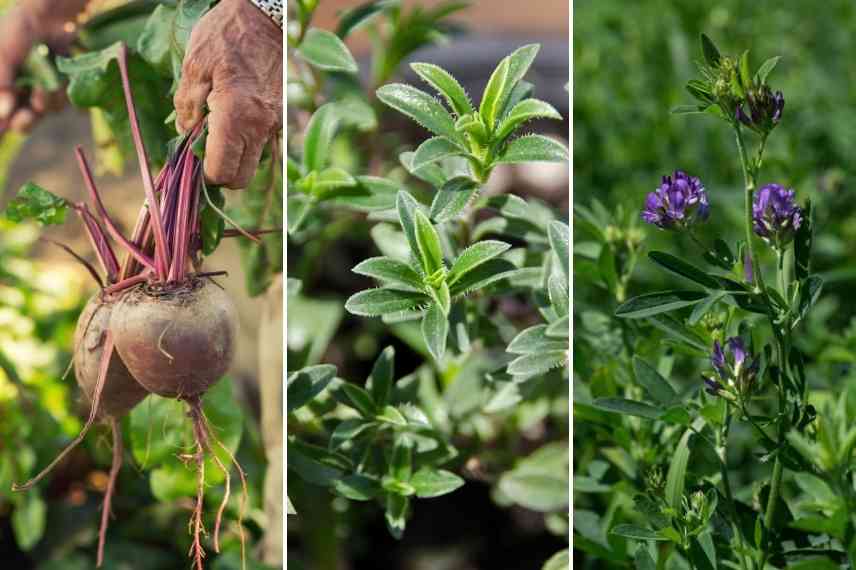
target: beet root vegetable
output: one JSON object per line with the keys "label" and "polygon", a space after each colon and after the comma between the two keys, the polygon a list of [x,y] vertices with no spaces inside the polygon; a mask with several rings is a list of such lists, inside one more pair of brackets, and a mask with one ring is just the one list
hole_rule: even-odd
{"label": "beet root vegetable", "polygon": [[212,280],[193,277],[179,285],[168,284],[162,287],[139,286],[125,293],[114,310],[110,322],[110,328],[119,354],[136,380],[148,391],[166,397],[188,400],[201,395],[224,375],[232,362],[237,331],[237,317],[235,308],[227,293]]}

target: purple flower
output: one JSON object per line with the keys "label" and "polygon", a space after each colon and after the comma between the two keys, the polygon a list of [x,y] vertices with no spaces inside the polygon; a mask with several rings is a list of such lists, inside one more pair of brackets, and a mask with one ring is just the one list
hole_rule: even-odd
{"label": "purple flower", "polygon": [[755,233],[774,247],[781,249],[793,240],[796,230],[801,226],[803,213],[801,208],[795,202],[795,191],[776,184],[767,184],[761,188],[755,196],[753,206],[753,228]]}
{"label": "purple flower", "polygon": [[741,337],[731,337],[725,341],[724,347],[716,340],[711,355],[711,363],[722,382],[704,377],[705,389],[710,393],[716,395],[725,390],[733,390],[743,395],[747,395],[753,388],[755,378],[758,372],[759,364],[757,359],[752,360]]}
{"label": "purple flower", "polygon": [[[757,131],[769,133],[780,121],[782,116],[785,102],[782,91],[772,92],[766,84],[754,89],[750,90],[746,96],[745,100],[736,106],[736,118],[745,125]],[[744,103],[748,112],[744,110]]]}
{"label": "purple flower", "polygon": [[672,176],[663,176],[661,185],[653,192],[647,194],[641,217],[645,222],[655,225],[663,229],[683,229],[698,221],[705,221],[709,214],[709,206],[706,192],[699,178],[691,177],[682,171],[675,171]]}

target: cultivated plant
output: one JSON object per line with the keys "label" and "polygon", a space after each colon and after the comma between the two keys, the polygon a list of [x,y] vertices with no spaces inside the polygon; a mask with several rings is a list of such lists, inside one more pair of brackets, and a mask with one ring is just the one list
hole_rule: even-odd
{"label": "cultivated plant", "polygon": [[[702,36],[701,78],[686,85],[698,103],[675,111],[711,115],[731,128],[744,177],[742,239],[730,243],[726,236],[708,241],[702,230],[705,221],[717,215],[717,198],[698,178],[679,170],[663,177],[659,186],[645,198],[641,220],[694,244],[707,269],[665,252],[650,251],[650,261],[695,287],[654,292],[625,300],[629,279],[641,251],[639,230],[617,213],[618,224],[606,227],[610,216],[602,206],[577,209],[585,231],[600,241],[599,267],[604,284],[620,303],[615,310],[616,321],[601,320],[595,327],[591,314],[581,328],[590,336],[594,330],[626,350],[605,379],[610,387],[588,388],[596,397],[577,409],[592,421],[609,423],[619,413],[622,433],[634,434],[608,454],[636,490],[632,522],[611,525],[588,512],[579,515],[582,548],[598,557],[613,549],[620,560],[624,546],[608,546],[595,527],[609,524],[611,535],[640,543],[630,555],[639,569],[663,567],[670,562],[694,568],[818,567],[852,557],[852,455],[851,430],[843,425],[850,406],[847,393],[825,413],[817,411],[806,372],[807,357],[799,347],[797,333],[820,296],[822,280],[810,272],[813,225],[810,202],[800,206],[793,190],[776,183],[762,183],[762,166],[767,140],[783,120],[784,96],[769,86],[768,77],[780,58],[770,58],[752,73],[748,51],[737,58],[722,55],[709,38]],[[760,481],[746,487],[732,480],[729,453],[736,433],[753,437]],[[841,513],[841,523],[831,532],[821,529],[807,513],[820,495],[834,488],[842,495],[829,508]],[[609,463],[593,462],[577,475],[581,493],[605,492]],[[707,371],[690,387],[677,389],[668,378],[688,369],[680,356],[707,360]],[[786,491],[789,481],[812,495],[814,503]],[[668,352],[645,338],[645,329],[654,330],[668,347]],[[775,258],[772,274],[765,260]]]}
{"label": "cultivated plant", "polygon": [[[350,501],[374,502],[383,510],[390,534],[401,538],[409,518],[419,517],[419,501],[455,492],[470,478],[491,481],[500,504],[516,504],[545,514],[550,528],[560,536],[567,530],[567,409],[569,229],[550,208],[536,200],[484,192],[493,172],[502,165],[532,162],[567,162],[568,154],[564,144],[545,135],[521,133],[532,119],[562,119],[551,105],[533,98],[534,86],[524,79],[538,52],[537,44],[519,48],[498,63],[477,105],[449,72],[431,63],[412,63],[409,67],[439,95],[440,99],[411,85],[387,82],[402,60],[422,44],[442,38],[441,19],[463,7],[458,2],[407,12],[395,2],[370,2],[342,15],[337,35],[310,26],[305,2],[290,32],[289,91],[298,94],[289,113],[302,135],[293,137],[288,156],[288,230],[296,268],[289,283],[289,373],[287,397],[289,417],[288,466],[292,475]],[[338,345],[335,329],[345,314],[371,345],[388,336],[407,348],[368,349],[363,357],[376,361],[368,378],[337,378],[337,367],[320,362],[328,344]],[[340,303],[311,297],[325,259],[343,237],[360,248]],[[341,40],[365,25],[376,39],[374,84],[366,91],[354,78],[358,66]],[[538,449],[522,458],[508,442],[519,441],[527,421],[556,423],[556,432],[538,441]],[[390,109],[412,120],[422,142],[400,153],[400,133],[386,127]],[[319,516],[301,497],[292,496],[299,518]],[[500,305],[525,299],[519,310],[525,319],[506,316]],[[393,359],[411,373],[395,379]],[[566,550],[549,563],[556,568],[569,558]],[[404,23],[420,22],[410,34]]]}

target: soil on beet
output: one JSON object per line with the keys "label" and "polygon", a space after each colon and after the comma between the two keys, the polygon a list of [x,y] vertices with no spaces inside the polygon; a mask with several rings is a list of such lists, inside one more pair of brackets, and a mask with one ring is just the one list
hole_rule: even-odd
{"label": "soil on beet", "polygon": [[[79,317],[74,337],[74,366],[76,380],[89,402],[93,401],[98,380],[106,334],[115,303],[111,300],[104,300],[97,293],[89,301]],[[114,349],[100,398],[98,416],[104,418],[121,418],[148,395],[147,391],[137,382],[128,370],[118,353]]]}
{"label": "soil on beet", "polygon": [[166,397],[187,398],[202,394],[226,373],[234,357],[238,323],[236,311],[229,295],[213,280],[193,278],[178,286],[152,287],[141,285],[123,294],[113,313],[110,324],[119,354],[136,380],[150,392]]}

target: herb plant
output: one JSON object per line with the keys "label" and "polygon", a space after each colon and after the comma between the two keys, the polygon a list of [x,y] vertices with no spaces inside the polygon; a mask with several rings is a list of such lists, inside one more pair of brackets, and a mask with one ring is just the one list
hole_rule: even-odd
{"label": "herb plant", "polygon": [[[417,6],[408,11],[396,2],[369,2],[342,14],[336,35],[310,26],[311,12],[303,2],[290,29],[289,116],[297,133],[289,138],[288,173],[289,302],[288,307],[288,488],[297,528],[308,544],[322,539],[308,533],[322,533],[318,503],[344,505],[341,516],[371,515],[361,502],[381,508],[389,534],[402,539],[426,500],[466,489],[468,479],[489,481],[500,505],[517,505],[544,514],[546,525],[560,537],[566,531],[567,485],[567,378],[569,343],[569,229],[555,210],[535,199],[486,191],[494,172],[511,164],[568,161],[566,145],[546,135],[524,133],[528,121],[562,119],[552,105],[532,97],[536,87],[524,80],[539,51],[539,45],[525,45],[499,61],[479,100],[474,102],[454,76],[434,63],[416,61],[409,66],[439,97],[410,84],[389,82],[398,67],[414,50],[452,27],[437,24],[463,6],[452,1],[429,10]],[[375,40],[369,87],[357,82],[358,65],[341,40],[364,26]],[[517,446],[527,422],[547,426],[545,435],[522,458]],[[305,548],[306,564],[319,568],[336,566],[328,554]],[[325,258],[347,259],[350,275],[329,266]],[[505,315],[501,304],[519,300],[519,317]],[[408,131],[390,128],[397,121],[413,132],[414,144],[401,144]],[[375,362],[364,373],[354,361]],[[548,567],[568,560],[565,550]],[[344,319],[357,337],[338,326]],[[323,355],[346,353],[330,363]]]}

